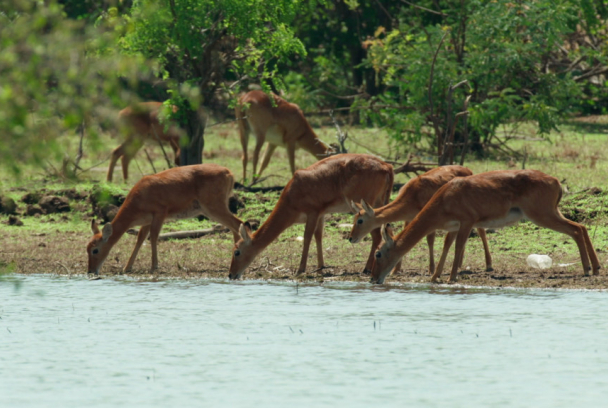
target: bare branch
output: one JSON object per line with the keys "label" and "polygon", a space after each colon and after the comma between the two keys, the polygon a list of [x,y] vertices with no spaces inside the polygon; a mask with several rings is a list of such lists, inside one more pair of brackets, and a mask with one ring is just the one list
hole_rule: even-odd
{"label": "bare branch", "polygon": [[[418,161],[419,162],[411,163],[412,154],[408,156],[407,162],[401,165],[393,170],[394,174],[414,172],[417,176],[419,171],[426,172],[436,165],[433,163],[426,163]],[[395,162],[387,162],[392,164]]]}
{"label": "bare branch", "polygon": [[442,12],[440,12],[430,9],[414,4],[406,0],[401,0],[402,2],[407,4],[411,6],[428,12],[445,17],[449,16],[448,15]]}
{"label": "bare branch", "polygon": [[433,123],[433,126],[435,130],[438,144],[438,155],[441,156],[441,133],[439,127],[438,119],[434,116],[434,107],[432,97],[432,86],[434,75],[434,69],[437,57],[443,43],[448,33],[447,30],[442,37],[434,55],[432,62],[430,73],[428,89],[428,95],[430,107],[430,113],[429,115]]}

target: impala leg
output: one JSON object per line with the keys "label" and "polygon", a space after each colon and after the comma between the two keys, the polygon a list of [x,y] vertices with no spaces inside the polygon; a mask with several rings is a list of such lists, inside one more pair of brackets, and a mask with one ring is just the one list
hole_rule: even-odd
{"label": "impala leg", "polygon": [[124,147],[125,143],[123,143],[112,151],[110,162],[107,174],[107,180],[108,182],[112,182],[113,176],[113,172],[116,164],[119,158],[123,156],[124,152]]}
{"label": "impala leg", "polygon": [[122,169],[123,173],[123,180],[126,182],[128,179],[128,170],[129,164],[132,159],[141,147],[142,147],[143,143],[136,140],[132,140],[128,142],[125,142],[123,151],[124,153],[121,158]]}
{"label": "impala leg", "polygon": [[150,225],[146,225],[141,227],[138,233],[136,243],[131,255],[126,266],[124,267],[122,273],[126,273],[131,271],[137,255],[145,239],[147,238],[150,231]]}
{"label": "impala leg", "polygon": [[448,232],[445,238],[441,256],[439,262],[435,271],[431,278],[431,281],[434,282],[439,278],[441,274],[445,264],[449,250],[457,236],[457,232]]}
{"label": "impala leg", "polygon": [[486,266],[486,271],[489,272],[494,270],[492,266],[492,259],[487,238],[486,232],[484,228],[478,228],[477,231],[482,241],[484,249]]}
{"label": "impala leg", "polygon": [[176,166],[180,166],[181,160],[180,161],[181,149],[179,143],[179,139],[171,138],[170,137],[169,142],[169,143],[174,152],[174,161]]}
{"label": "impala leg", "polygon": [[247,170],[248,157],[247,148],[248,143],[247,142],[247,138],[241,138],[242,146],[242,152],[243,150],[242,157],[243,177],[243,183],[245,183]]}
{"label": "impala leg", "polygon": [[151,267],[150,272],[151,273],[158,269],[158,259],[157,244],[159,235],[166,216],[165,214],[155,214],[150,225],[150,241],[152,253],[152,263]]}
{"label": "impala leg", "polygon": [[262,163],[260,168],[259,175],[263,174],[262,173],[268,165],[271,158],[277,146],[273,144],[269,143],[268,143],[265,149],[263,156]]}
{"label": "impala leg", "polygon": [[287,144],[287,150],[290,167],[293,176],[296,170],[295,165],[295,154],[296,146],[295,142],[291,142]]}
{"label": "impala leg", "polygon": [[461,223],[461,227],[458,232],[456,238],[455,258],[453,263],[449,281],[451,283],[456,282],[457,278],[457,274],[459,266],[462,262],[462,261],[467,240],[468,240],[472,226],[463,226]]}
{"label": "impala leg", "polygon": [[325,218],[324,216],[320,216],[317,222],[316,228],[314,234],[316,244],[317,252],[317,266],[319,270],[325,267],[323,256],[323,247],[322,242],[324,230],[324,224]]}
{"label": "impala leg", "polygon": [[435,270],[434,251],[434,245],[436,234],[434,231],[426,236],[427,243],[429,251],[429,275],[433,274]]}
{"label": "impala leg", "polygon": [[297,271],[297,274],[305,273],[310,244],[318,222],[319,214],[307,214],[307,220],[305,225],[305,229],[302,255],[300,265]]}
{"label": "impala leg", "polygon": [[581,228],[583,232],[583,237],[585,241],[587,252],[590,258],[592,264],[593,270],[593,275],[598,275],[601,268],[596,252],[589,237],[588,232],[585,226],[581,225]]}
{"label": "impala leg", "polygon": [[209,204],[208,203],[205,211],[208,218],[212,219],[229,228],[233,235],[234,243],[238,242],[241,238],[239,232],[239,228],[242,222],[236,218],[230,211],[224,202],[214,201]]}
{"label": "impala leg", "polygon": [[376,228],[370,232],[372,239],[372,243],[370,252],[363,274],[367,275],[371,274],[375,258],[375,253],[382,239],[380,228]]}
{"label": "impala leg", "polygon": [[261,150],[264,141],[263,137],[262,139],[256,138],[256,145],[254,149],[253,158],[253,174],[252,179],[255,180],[257,179],[259,175],[257,172],[257,167],[259,158],[259,154]]}
{"label": "impala leg", "polygon": [[[402,257],[395,266],[391,272],[391,274],[396,274],[400,272],[402,268],[402,263],[403,257]],[[403,227],[404,230],[407,225],[409,221],[405,221]]]}
{"label": "impala leg", "polygon": [[[574,239],[578,247],[585,275],[588,275],[591,268],[589,260],[589,255],[593,252],[592,258],[594,261],[595,274],[599,269],[599,263],[592,245],[585,227],[579,224],[564,218],[559,211],[555,211],[548,213],[534,212],[529,210],[525,212],[527,217],[533,222],[538,225],[544,227],[569,235]],[[589,244],[589,254],[587,251],[587,241]]]}

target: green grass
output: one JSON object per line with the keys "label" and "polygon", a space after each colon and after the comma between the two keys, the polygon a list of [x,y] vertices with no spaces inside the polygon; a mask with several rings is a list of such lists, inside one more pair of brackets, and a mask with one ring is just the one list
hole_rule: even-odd
{"label": "green grass", "polygon": [[[540,141],[510,140],[507,145],[517,153],[496,151],[491,158],[478,160],[469,155],[465,164],[476,173],[490,170],[522,167],[523,153],[527,154],[525,167],[541,170],[562,180],[567,189],[560,206],[564,214],[587,226],[602,263],[607,265],[608,239],[608,199],[606,126],[602,124],[574,123]],[[73,212],[35,217],[21,217],[24,227],[13,227],[0,222],[0,263],[13,264],[21,271],[83,272],[86,262],[84,248],[90,236],[90,202],[70,200]],[[22,212],[26,206],[18,200],[27,192],[44,190],[47,194],[60,194],[69,188],[86,195],[96,188],[115,194],[126,194],[131,186],[143,175],[152,173],[152,167],[142,150],[129,167],[131,178],[128,183],[122,183],[120,170],[115,171],[115,183],[109,184],[104,181],[108,162],[100,163],[119,142],[104,136],[105,151],[95,152],[87,143],[81,167],[89,169],[76,180],[58,178],[52,171],[45,171],[29,166],[23,166],[21,178],[17,178],[0,168],[0,194],[16,199]],[[550,254],[556,263],[577,263],[564,269],[567,273],[581,274],[576,246],[570,238],[526,222],[488,235],[496,270],[531,272],[524,260],[531,253]],[[225,274],[229,263],[233,237],[227,232],[206,238],[162,243],[160,247],[161,268],[169,275],[204,276],[209,273]],[[326,223],[324,247],[326,263],[349,273],[361,272],[369,252],[369,241],[353,246],[343,239],[348,230],[337,228],[338,224],[352,222],[352,216],[335,214]],[[273,268],[296,268],[300,260],[301,243],[295,239],[303,234],[304,225],[296,225],[284,232],[252,265],[250,277],[281,277]],[[425,143],[399,150],[390,142],[384,130],[344,126],[349,134],[347,145],[352,153],[370,153],[393,159],[398,154],[403,159],[410,152],[425,161],[433,160]],[[206,134],[205,162],[217,163],[231,169],[238,181],[242,177],[241,150],[236,124],[232,123],[209,128]],[[246,205],[238,214],[241,219],[265,221],[276,203],[280,193],[265,194],[236,192]],[[264,176],[270,176],[261,186],[284,185],[291,176],[285,150],[278,148]],[[428,264],[426,243],[422,242],[407,255],[404,268],[412,272],[419,271],[420,279],[427,280],[425,273]],[[134,243],[134,237],[126,237],[120,241],[104,268],[109,271],[118,271],[126,261]],[[484,268],[483,248],[477,237],[469,241],[464,265],[476,271]],[[213,223],[194,219],[167,223],[163,228],[163,232],[207,228]],[[157,146],[147,146],[157,172],[168,167],[161,152]],[[335,130],[332,125],[315,128],[317,135],[327,142],[334,142]],[[136,264],[136,270],[145,271],[150,263],[149,247],[144,246]],[[296,156],[297,167],[303,168],[315,162],[315,158],[299,150]],[[66,151],[74,157],[78,140],[76,135],[67,135]],[[533,128],[528,127],[517,131],[527,137],[537,137]],[[313,243],[308,271],[312,270],[317,262]],[[405,183],[410,177],[406,175],[397,175],[395,183]],[[436,260],[443,241],[437,238],[435,246]],[[367,279],[353,274],[350,279]],[[6,221],[7,216],[0,216],[0,221]]]}

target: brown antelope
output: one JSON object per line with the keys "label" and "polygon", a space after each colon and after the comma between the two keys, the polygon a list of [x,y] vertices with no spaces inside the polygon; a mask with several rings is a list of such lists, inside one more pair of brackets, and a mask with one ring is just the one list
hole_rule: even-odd
{"label": "brown antelope", "polygon": [[[126,134],[126,139],[123,143],[113,150],[107,175],[107,181],[112,182],[114,168],[119,158],[121,159],[123,178],[126,182],[128,178],[128,167],[131,160],[142,146],[146,140],[169,143],[174,152],[175,157],[174,160],[178,167],[180,163],[180,133],[176,126],[170,126],[166,130],[164,124],[159,123],[159,116],[163,104],[160,102],[143,102],[121,110],[118,115],[118,122],[120,127]],[[177,107],[173,106],[173,112],[177,112]]]}
{"label": "brown antelope", "polygon": [[[259,177],[267,166],[277,146],[286,147],[289,161],[292,174],[295,173],[295,149],[300,148],[306,150],[319,160],[335,153],[334,149],[319,139],[297,105],[286,101],[275,94],[271,94],[275,105],[264,91],[254,90],[241,96],[235,109],[243,152],[242,160],[243,166],[243,180],[246,180],[248,157],[247,149],[250,130],[255,135],[256,143],[253,154],[253,177]],[[259,173],[257,173],[257,167],[260,150],[265,141],[267,143]]]}
{"label": "brown antelope", "polygon": [[[359,201],[363,199],[378,206],[385,204],[388,200],[392,190],[393,180],[392,166],[372,156],[356,154],[340,154],[322,160],[303,170],[298,170],[287,184],[270,216],[253,235],[247,225],[241,225],[239,230],[241,238],[235,245],[229,275],[230,279],[238,279],[255,258],[260,253],[286,229],[296,223],[305,223],[305,230],[301,260],[297,273],[305,272],[310,244],[313,234],[316,240],[318,268],[324,268],[322,241],[325,214],[340,212],[350,212],[350,200]],[[371,230],[372,245],[365,269],[369,274],[374,260],[373,256],[381,238],[380,229]]]}
{"label": "brown antelope", "polygon": [[104,225],[101,232],[94,219],[91,225],[94,235],[87,246],[88,262],[88,273],[98,274],[111,249],[128,229],[137,226],[141,226],[134,249],[123,272],[127,272],[131,270],[138,252],[149,233],[152,253],[151,273],[158,268],[157,245],[158,236],[165,220],[190,218],[201,214],[228,227],[232,232],[236,243],[239,237],[238,230],[242,222],[228,210],[228,200],[233,188],[234,178],[230,170],[215,164],[202,164],[174,168],[144,177],[133,186],[112,222]]}
{"label": "brown antelope", "polygon": [[[411,180],[401,188],[395,200],[380,208],[374,209],[363,200],[360,204],[350,203],[356,213],[349,239],[350,243],[357,243],[372,230],[380,227],[384,224],[393,223],[399,221],[411,222],[441,186],[456,177],[465,177],[473,174],[469,168],[456,165],[435,168]],[[486,262],[486,271],[492,271],[492,261],[484,228],[478,228],[477,230],[483,243]],[[435,230],[426,235],[429,251],[429,273],[433,274],[435,270],[434,254],[433,247],[435,239]],[[448,248],[444,247],[444,252],[441,257],[445,263]],[[401,262],[399,262],[394,270],[399,271]],[[446,240],[453,240],[452,237],[446,236]],[[452,232],[448,234],[456,234]]]}
{"label": "brown antelope", "polygon": [[[578,246],[585,276],[591,270],[590,258],[594,275],[599,274],[600,264],[586,229],[583,225],[565,219],[557,207],[562,195],[561,185],[557,179],[536,170],[507,170],[488,172],[461,178],[456,178],[441,187],[423,209],[405,229],[394,238],[382,228],[384,243],[377,252],[372,274],[372,282],[383,283],[385,278],[398,261],[423,237],[437,229],[457,232],[450,241],[445,241],[449,249],[455,237],[456,241],[455,255],[450,276],[450,282],[456,281],[458,268],[461,262],[466,242],[472,228],[499,228],[515,224],[522,219],[527,219],[539,226],[569,235],[574,239]],[[432,278],[433,283],[439,278],[443,266],[441,260]]]}

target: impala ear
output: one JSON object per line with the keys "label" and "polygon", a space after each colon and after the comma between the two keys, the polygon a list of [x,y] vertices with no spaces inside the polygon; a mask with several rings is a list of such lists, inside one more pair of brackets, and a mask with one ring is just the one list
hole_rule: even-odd
{"label": "impala ear", "polygon": [[100,231],[97,224],[95,219],[94,218],[91,222],[91,229],[94,235],[96,235],[101,232]]}
{"label": "impala ear", "polygon": [[356,215],[360,212],[361,208],[352,200],[350,202],[351,209],[354,215]]}
{"label": "impala ear", "polygon": [[366,214],[370,217],[374,217],[374,211],[372,207],[364,200],[362,200],[361,203],[361,207],[365,210]]}
{"label": "impala ear", "polygon": [[239,228],[239,233],[241,237],[245,243],[250,243],[251,241],[250,229],[246,226],[250,224],[246,223],[245,224],[241,224]]}
{"label": "impala ear", "polygon": [[386,244],[390,246],[393,246],[394,244],[394,240],[387,229],[387,227],[386,225],[382,225],[381,230],[382,237]]}
{"label": "impala ear", "polygon": [[112,225],[111,223],[107,223],[103,226],[102,231],[102,242],[107,242],[111,235],[112,235],[113,229]]}

